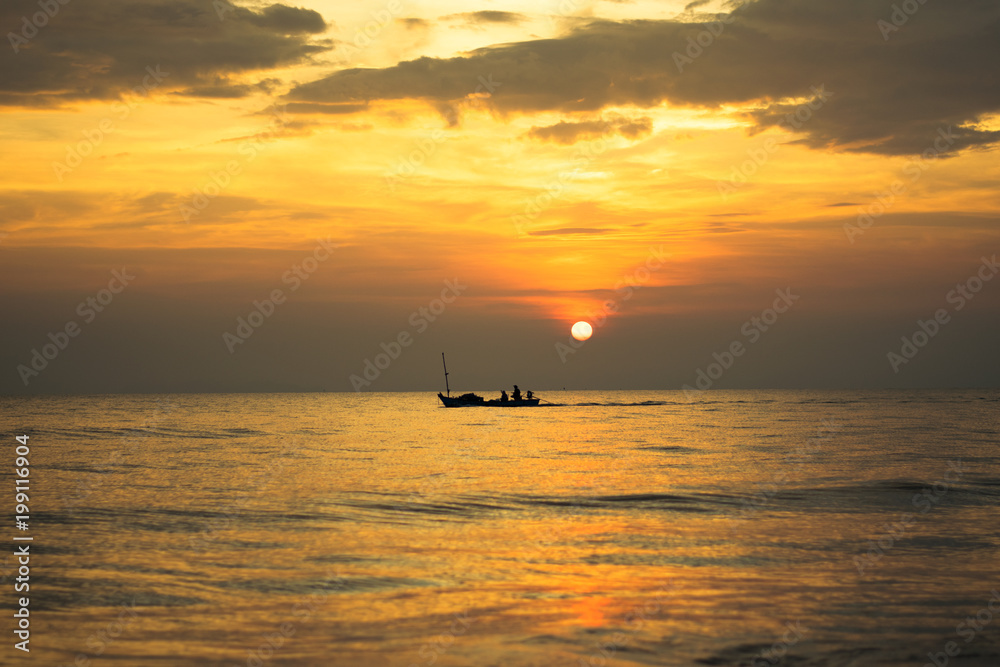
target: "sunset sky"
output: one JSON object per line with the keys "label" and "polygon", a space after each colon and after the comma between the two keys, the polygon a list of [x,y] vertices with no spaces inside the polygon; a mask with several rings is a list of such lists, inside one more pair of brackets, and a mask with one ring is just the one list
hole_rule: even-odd
{"label": "sunset sky", "polygon": [[[1000,250],[1000,3],[977,0],[896,4],[871,0],[652,1],[340,2],[309,0],[291,5],[201,0],[50,0],[49,17],[35,0],[6,0],[0,8],[0,150],[0,332],[0,392],[443,390],[439,354],[447,352],[453,389],[682,388],[739,342],[744,349],[712,383],[712,388],[996,386],[999,369],[1000,286],[992,260]],[[403,335],[398,357],[359,386],[367,365]],[[768,326],[751,323],[780,301],[779,291],[796,297]],[[591,340],[571,347],[570,326],[580,319],[595,324]],[[271,313],[247,337],[238,331],[256,303]],[[933,331],[903,362],[892,360],[922,328]]]}

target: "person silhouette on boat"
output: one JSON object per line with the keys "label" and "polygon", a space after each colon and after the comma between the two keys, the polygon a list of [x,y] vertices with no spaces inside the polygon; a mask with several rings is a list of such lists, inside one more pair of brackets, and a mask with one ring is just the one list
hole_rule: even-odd
{"label": "person silhouette on boat", "polygon": [[529,389],[526,393],[526,398],[527,400],[531,400],[533,397],[533,392],[530,390]]}
{"label": "person silhouette on boat", "polygon": [[512,395],[512,399],[515,401],[520,401],[521,399],[521,393],[518,387],[515,383],[514,388]]}
{"label": "person silhouette on boat", "polygon": [[504,403],[508,402],[508,396],[505,390],[502,390],[500,400],[503,404]]}

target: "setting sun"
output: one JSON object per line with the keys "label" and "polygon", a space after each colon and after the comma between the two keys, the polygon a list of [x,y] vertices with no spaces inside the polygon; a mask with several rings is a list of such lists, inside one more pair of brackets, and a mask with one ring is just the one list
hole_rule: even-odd
{"label": "setting sun", "polygon": [[583,341],[587,340],[592,336],[593,330],[591,325],[587,322],[583,321],[579,321],[572,326],[571,333],[574,338],[579,341]]}

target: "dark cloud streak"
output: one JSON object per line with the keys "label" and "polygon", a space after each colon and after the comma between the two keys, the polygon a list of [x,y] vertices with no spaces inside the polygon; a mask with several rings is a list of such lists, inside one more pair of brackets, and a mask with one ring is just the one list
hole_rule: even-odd
{"label": "dark cloud streak", "polygon": [[483,10],[473,12],[454,14],[444,17],[443,20],[458,19],[470,24],[482,24],[486,23],[507,24],[518,24],[526,20],[525,16],[521,14],[512,12],[491,10]]}
{"label": "dark cloud streak", "polygon": [[653,127],[651,119],[647,117],[630,119],[618,116],[605,119],[591,120],[576,122],[560,122],[553,125],[541,127],[533,127],[528,133],[528,137],[542,141],[552,141],[559,144],[568,145],[581,141],[595,138],[606,135],[617,134],[629,139],[637,139],[649,135],[652,131]]}

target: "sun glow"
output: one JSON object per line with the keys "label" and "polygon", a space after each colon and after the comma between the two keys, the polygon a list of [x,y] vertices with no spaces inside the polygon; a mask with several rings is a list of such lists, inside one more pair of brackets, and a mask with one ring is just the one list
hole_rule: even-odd
{"label": "sun glow", "polygon": [[579,321],[572,326],[571,333],[574,338],[579,341],[584,341],[590,338],[593,332],[592,326],[587,322],[583,321]]}

